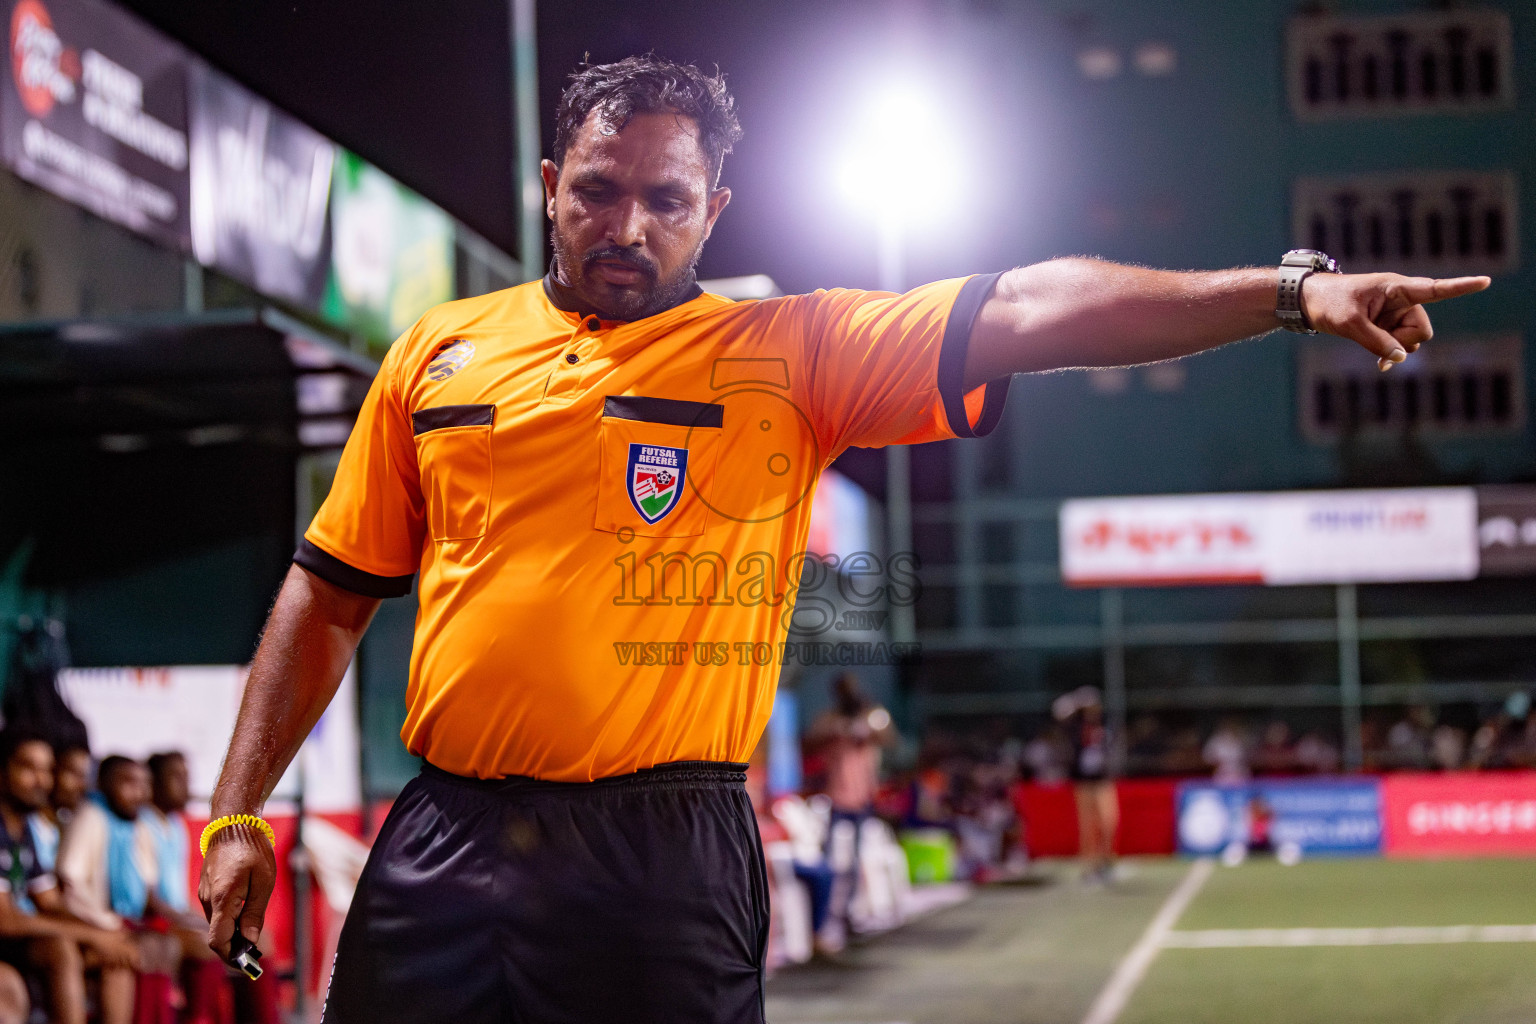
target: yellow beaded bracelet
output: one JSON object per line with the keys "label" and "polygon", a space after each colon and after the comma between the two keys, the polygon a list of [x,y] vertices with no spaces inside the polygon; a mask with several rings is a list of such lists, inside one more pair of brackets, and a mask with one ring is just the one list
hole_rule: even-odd
{"label": "yellow beaded bracelet", "polygon": [[275,849],[275,833],[273,827],[259,816],[248,814],[233,814],[214,819],[206,826],[201,835],[200,842],[200,853],[206,857],[211,838],[221,830],[230,826],[239,824],[246,825],[263,834]]}

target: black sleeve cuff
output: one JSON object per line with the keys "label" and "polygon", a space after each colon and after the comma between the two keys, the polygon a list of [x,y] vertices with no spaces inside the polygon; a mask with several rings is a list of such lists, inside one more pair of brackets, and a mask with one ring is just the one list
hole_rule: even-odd
{"label": "black sleeve cuff", "polygon": [[414,574],[392,577],[376,575],[356,568],[326,552],[306,539],[302,539],[292,559],[295,563],[322,579],[339,587],[364,596],[382,599],[403,596],[410,592]]}
{"label": "black sleeve cuff", "polygon": [[963,285],[950,311],[941,348],[938,371],[938,385],[951,431],[958,437],[979,437],[988,435],[1000,421],[1011,379],[1007,376],[988,382],[985,386],[983,409],[973,430],[965,409],[964,369],[966,352],[975,318],[1002,274],[974,275]]}

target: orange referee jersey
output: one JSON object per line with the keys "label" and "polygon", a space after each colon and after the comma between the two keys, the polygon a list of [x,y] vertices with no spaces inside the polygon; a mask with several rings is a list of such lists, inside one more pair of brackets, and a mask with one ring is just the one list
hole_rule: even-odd
{"label": "orange referee jersey", "polygon": [[380,598],[404,593],[419,572],[419,601],[402,738],[410,750],[451,773],[486,778],[512,774],[580,782],[680,760],[747,761],[770,714],[779,667],[778,646],[791,626],[812,497],[819,474],[843,449],[985,434],[1000,416],[1006,380],[962,394],[963,362],[971,323],[996,281],[995,275],[934,283],[903,295],[841,290],[738,303],[705,294],[635,323],[601,321],[556,308],[540,281],[438,306],[388,351],[344,451],[335,483],[295,556],[300,565],[342,587]]}

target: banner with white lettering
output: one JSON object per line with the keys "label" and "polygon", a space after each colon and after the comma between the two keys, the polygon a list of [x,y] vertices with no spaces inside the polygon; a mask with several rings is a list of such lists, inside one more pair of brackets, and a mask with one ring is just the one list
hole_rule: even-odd
{"label": "banner with white lettering", "polygon": [[[92,755],[98,758],[117,753],[141,760],[156,752],[181,751],[188,761],[192,800],[206,802],[212,794],[242,699],[248,667],[235,665],[128,668],[70,668],[59,673],[59,688],[65,700],[88,727]],[[334,697],[273,793],[274,800],[296,800],[301,786],[307,813],[356,812],[361,806],[360,754],[355,671],[349,667]]]}
{"label": "banner with white lettering", "polygon": [[1240,785],[1219,785],[1204,781],[1180,782],[1177,794],[1177,835],[1179,852],[1194,855],[1219,854],[1235,844],[1247,851],[1282,852],[1286,846],[1308,856],[1375,854],[1382,848],[1381,787],[1376,779],[1323,778],[1263,779]]}
{"label": "banner with white lettering", "polygon": [[329,201],[336,147],[327,139],[200,61],[193,60],[187,76],[191,149],[191,232],[193,249],[200,262],[218,269],[264,293],[281,298],[308,309],[319,308],[330,269]]}
{"label": "banner with white lettering", "polygon": [[1180,584],[1247,583],[1274,585],[1455,580],[1476,577],[1479,563],[1477,498],[1472,488],[1422,488],[1160,496],[1070,500],[1063,504],[1060,517],[1061,572],[1066,583],[1078,586],[1146,586]]}
{"label": "banner with white lettering", "polygon": [[1382,777],[1385,849],[1389,856],[1424,857],[1465,856],[1529,856],[1536,853],[1536,771],[1474,773],[1398,773]]}
{"label": "banner with white lettering", "polygon": [[188,250],[190,243],[186,76],[187,60],[184,50],[121,10],[98,0],[0,0],[8,35],[0,86],[0,156],[20,177],[173,249]]}

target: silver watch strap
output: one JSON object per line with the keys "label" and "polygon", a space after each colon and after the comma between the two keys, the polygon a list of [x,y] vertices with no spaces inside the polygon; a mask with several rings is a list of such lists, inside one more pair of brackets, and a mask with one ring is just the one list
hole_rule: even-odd
{"label": "silver watch strap", "polygon": [[1279,278],[1275,314],[1285,329],[1296,333],[1313,334],[1319,333],[1308,324],[1300,303],[1301,286],[1304,279],[1315,270],[1310,266],[1296,266],[1282,263],[1279,268]]}

